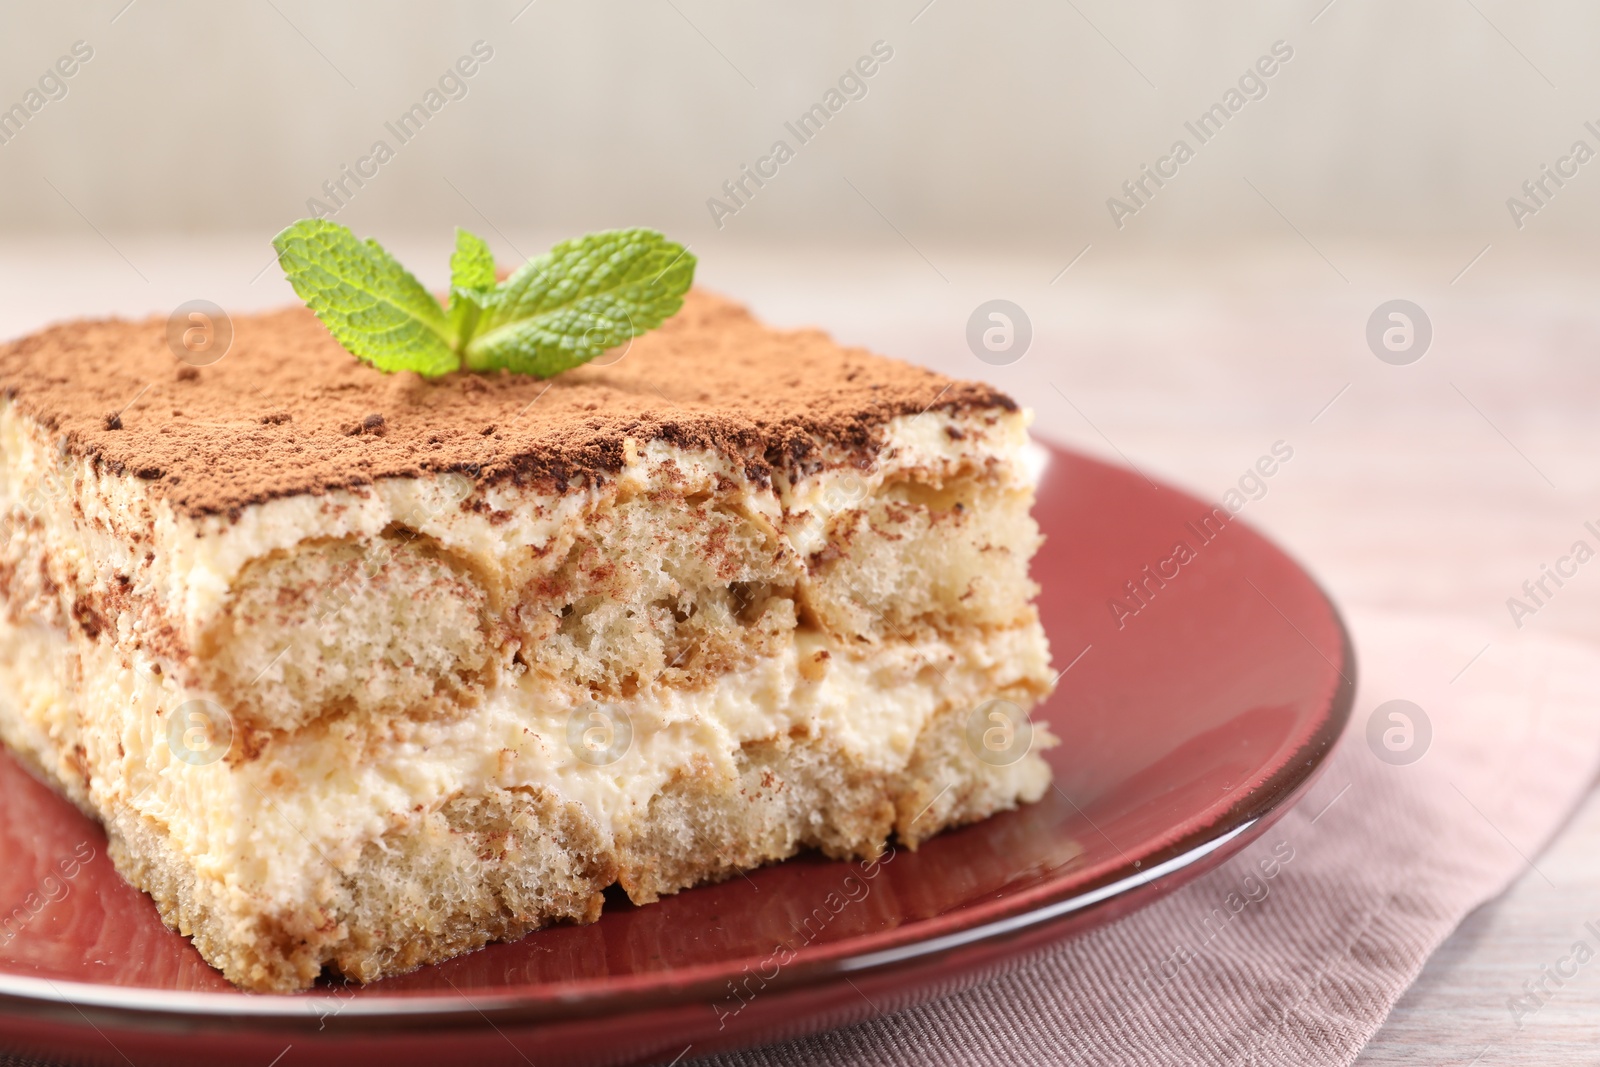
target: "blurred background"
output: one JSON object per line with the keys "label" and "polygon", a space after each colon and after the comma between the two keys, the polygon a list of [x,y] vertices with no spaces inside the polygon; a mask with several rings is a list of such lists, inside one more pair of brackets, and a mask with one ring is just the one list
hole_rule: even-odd
{"label": "blurred background", "polygon": [[[443,226],[469,219],[561,232],[644,221],[701,243],[875,239],[888,219],[914,242],[1031,250],[1067,259],[1087,242],[1214,244],[1280,236],[1289,218],[1312,240],[1434,238],[1458,242],[1463,265],[1486,241],[1512,233],[1504,200],[1570,146],[1600,114],[1592,47],[1600,28],[1595,4],[1457,0],[1257,2],[950,0],[784,5],[683,0],[580,4],[565,0],[495,0],[489,3],[107,0],[91,3],[12,6],[0,50],[0,105],[13,103],[79,39],[94,56],[3,150],[6,187],[0,222],[22,231],[75,232],[87,218],[105,229],[201,232],[279,228],[381,139],[397,152],[340,216],[370,230]],[[893,54],[819,136],[720,231],[704,202],[781,137],[798,147],[785,129],[880,40]],[[1123,231],[1111,225],[1104,201],[1182,137],[1200,151]],[[1185,129],[1278,42],[1292,56],[1203,148]],[[492,54],[403,146],[387,129],[480,41]],[[1600,230],[1600,181],[1581,179],[1559,193],[1559,219],[1529,221],[1535,236]]]}
{"label": "blurred background", "polygon": [[[1599,361],[1600,203],[1600,6],[1569,0],[1319,0],[1221,3],[1190,0],[883,0],[782,5],[710,0],[508,0],[452,4],[101,0],[6,8],[0,51],[0,337],[76,316],[167,314],[186,299],[212,299],[236,316],[291,300],[268,241],[293,219],[320,212],[386,243],[431,286],[444,285],[453,225],[480,232],[508,265],[586,230],[647,224],[693,247],[701,278],[780,326],[821,325],[845,341],[1007,388],[1035,410],[1038,435],[1117,460],[1216,500],[1280,440],[1295,454],[1243,516],[1280,539],[1351,609],[1440,613],[1479,621],[1486,637],[1459,651],[1463,674],[1522,626],[1600,638],[1600,569],[1582,571],[1530,616],[1514,617],[1509,602],[1600,519]],[[1449,1060],[1434,1022],[1452,1005],[1496,1028],[1529,963],[1552,955],[1600,886],[1600,808],[1591,802],[1573,833],[1564,891],[1528,881],[1452,940],[1367,1056]],[[1031,324],[1031,343],[997,361],[968,344],[968,323],[992,299],[1012,301]],[[1369,340],[1369,322],[1392,300],[1411,301],[1431,336],[1398,359]],[[1550,1035],[1600,1009],[1600,989],[1588,989],[1540,1015]],[[1490,1039],[1463,1028],[1460,1062]]]}

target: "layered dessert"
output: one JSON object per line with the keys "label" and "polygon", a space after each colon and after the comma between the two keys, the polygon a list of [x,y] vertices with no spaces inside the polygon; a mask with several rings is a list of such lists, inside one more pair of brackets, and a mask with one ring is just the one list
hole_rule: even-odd
{"label": "layered dessert", "polygon": [[105,828],[117,868],[236,985],[261,992],[305,989],[327,968],[365,982],[561,921],[595,921],[612,884],[640,903],[812,849],[862,859],[1037,798],[1048,788],[1047,734],[1025,717],[1052,682],[1027,565],[1040,542],[1023,455],[1027,415],[1001,393],[835,344],[817,331],[771,331],[735,304],[696,289],[678,313],[608,366],[586,365],[545,381],[511,373],[385,374],[348,357],[304,307],[235,320],[232,350],[210,367],[175,360],[162,319],[64,324],[0,348],[0,739]]}

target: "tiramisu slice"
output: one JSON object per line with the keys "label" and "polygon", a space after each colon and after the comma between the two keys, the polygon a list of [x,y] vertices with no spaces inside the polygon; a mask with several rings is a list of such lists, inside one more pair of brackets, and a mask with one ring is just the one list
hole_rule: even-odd
{"label": "tiramisu slice", "polygon": [[836,857],[867,857],[1039,797],[1048,787],[1044,732],[1025,717],[1052,682],[1027,567],[1039,541],[1022,454],[1027,416],[999,392],[836,345],[817,331],[771,331],[729,301],[694,290],[676,315],[606,366],[586,365],[544,381],[512,373],[385,374],[350,357],[303,307],[236,320],[226,358],[201,368],[174,359],[164,319],[64,324],[0,348],[0,534],[0,737],[106,827],[116,865],[234,983],[254,991],[299,991],[327,968],[368,981],[563,920],[594,921],[613,882],[638,903],[814,848]]}

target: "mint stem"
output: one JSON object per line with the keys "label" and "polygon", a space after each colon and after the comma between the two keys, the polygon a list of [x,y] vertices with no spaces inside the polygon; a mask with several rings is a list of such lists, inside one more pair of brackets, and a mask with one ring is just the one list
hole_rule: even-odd
{"label": "mint stem", "polygon": [[[461,355],[463,368],[475,372],[483,372],[495,369],[494,361],[491,355],[485,353],[480,349],[475,348],[469,343],[463,342],[458,350]],[[475,308],[473,313],[474,325],[478,313]]]}

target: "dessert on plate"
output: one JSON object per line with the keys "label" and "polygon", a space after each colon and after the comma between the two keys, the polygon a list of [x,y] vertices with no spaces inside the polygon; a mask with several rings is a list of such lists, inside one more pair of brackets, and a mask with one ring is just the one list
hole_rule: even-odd
{"label": "dessert on plate", "polygon": [[[866,857],[1039,798],[1048,787],[1047,733],[1025,717],[1053,679],[1027,568],[1039,540],[1023,456],[1027,415],[1001,393],[836,344],[819,332],[769,330],[734,302],[688,287],[682,248],[615,241],[537,260],[502,283],[460,251],[448,311],[372,293],[392,263],[375,245],[333,249],[371,261],[317,264],[316,244],[280,239],[286,270],[311,305],[234,319],[227,355],[203,367],[174,357],[165,320],[69,322],[0,347],[0,739],[106,829],[116,866],[232,983],[257,992],[303,990],[327,968],[366,982],[561,921],[595,921],[611,884],[639,903],[815,848],[833,857]],[[657,267],[678,292],[650,295]]]}

